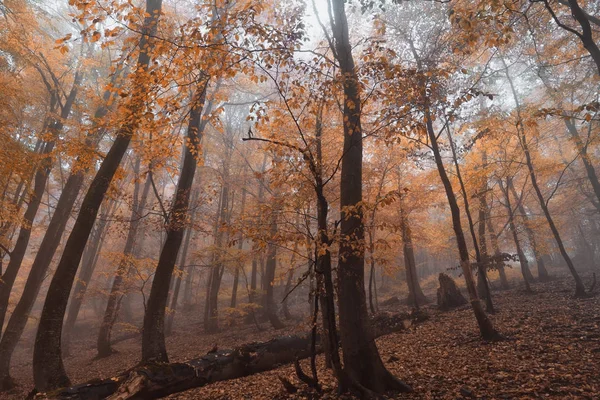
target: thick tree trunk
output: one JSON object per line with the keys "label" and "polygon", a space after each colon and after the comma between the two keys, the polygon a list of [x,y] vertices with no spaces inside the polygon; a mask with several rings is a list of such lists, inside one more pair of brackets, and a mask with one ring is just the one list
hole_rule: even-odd
{"label": "thick tree trunk", "polygon": [[117,318],[121,301],[125,294],[123,292],[124,280],[130,267],[130,258],[133,255],[139,228],[141,221],[142,212],[145,208],[151,184],[150,176],[148,176],[145,183],[140,197],[138,179],[140,164],[140,158],[138,158],[134,172],[135,185],[132,209],[128,232],[123,252],[123,254],[115,273],[103,318],[100,328],[97,341],[97,347],[98,357],[106,357],[112,354],[113,350],[111,346],[111,337],[112,329]]}
{"label": "thick tree trunk", "polygon": [[[340,180],[340,206],[342,213],[340,228],[341,240],[339,251],[338,271],[339,321],[345,375],[351,380],[353,385],[361,387],[364,395],[370,392],[382,393],[388,390],[411,391],[410,387],[397,379],[387,370],[381,359],[369,325],[364,284],[364,247],[361,243],[364,239],[363,213],[359,206],[362,201],[362,156],[363,150],[361,122],[361,99],[358,79],[352,54],[352,47],[349,40],[349,29],[344,7],[344,0],[331,0],[332,34],[335,43],[335,55],[339,64],[344,90],[343,130],[344,138]],[[348,386],[349,382],[339,381],[342,389]]]}
{"label": "thick tree trunk", "polygon": [[519,197],[514,187],[512,180],[510,180],[508,184],[509,184],[509,188],[517,202],[517,207],[521,216],[523,220],[523,225],[525,229],[528,239],[533,251],[536,260],[536,264],[538,269],[538,276],[539,280],[543,282],[549,280],[550,278],[549,274],[546,268],[535,237],[535,234],[530,226],[529,218],[526,212],[522,201]]}
{"label": "thick tree trunk", "polygon": [[497,340],[500,336],[493,326],[482,307],[478,297],[476,288],[471,269],[467,245],[461,225],[460,214],[460,210],[450,180],[444,167],[437,141],[437,137],[433,127],[428,108],[425,111],[427,133],[429,137],[439,175],[444,186],[451,212],[454,232],[455,232],[461,263],[461,267],[466,283],[467,289],[470,299],[471,305],[477,321],[481,335],[484,340]]}
{"label": "thick tree trunk", "polygon": [[150,60],[151,43],[147,39],[155,34],[163,0],[147,0],[143,33],[139,46],[141,50],[138,60],[134,87],[142,94],[131,97],[124,125],[118,130],[116,138],[108,153],[105,157],[82,202],[81,209],[64,249],[62,256],[50,285],[41,315],[34,348],[33,367],[35,388],[43,391],[70,385],[64,368],[61,352],[61,337],[63,320],[69,296],[82,254],[96,218],[98,211],[110,184],[128,147],[132,136],[139,124],[144,106],[145,93],[147,93],[148,81],[146,74]]}
{"label": "thick tree trunk", "polygon": [[[528,261],[522,249],[518,235],[517,229],[514,222],[514,212],[511,203],[510,198],[510,194],[507,188],[506,189],[501,181],[500,183],[501,189],[504,193],[506,201],[506,207],[509,214],[509,228],[512,234],[515,244],[517,252],[526,289],[529,293],[531,290],[530,283],[533,282],[533,276],[530,271],[528,264]],[[511,178],[507,178],[507,181],[509,181],[508,185],[509,187]]]}
{"label": "thick tree trunk", "polygon": [[[41,160],[35,171],[34,186],[23,219],[15,245],[10,254],[10,260],[4,273],[0,278],[0,332],[4,324],[11,291],[27,250],[33,224],[44,194],[53,162],[51,154],[59,134],[62,130],[64,125],[63,121],[69,117],[73,105],[76,99],[79,87],[83,78],[78,70],[75,74],[73,85],[69,94],[61,110],[60,118],[54,119],[48,126],[49,140],[44,143],[40,156]],[[59,220],[63,215],[62,213],[56,216]],[[55,220],[55,226],[62,221]],[[52,258],[51,253],[45,256]]]}
{"label": "thick tree trunk", "polygon": [[[172,332],[175,314],[177,309],[179,295],[183,274],[186,269],[186,265],[189,246],[194,229],[195,211],[191,211],[190,222],[188,229],[186,231],[183,248],[180,254],[180,262],[179,260],[180,270],[176,280],[175,287],[172,295],[169,312],[165,328],[165,335],[169,336]],[[197,191],[193,194],[192,201],[197,201],[199,195],[199,191]]]}
{"label": "thick tree trunk", "polygon": [[[577,0],[567,0],[573,17],[580,25],[582,29],[582,32],[577,34],[583,45],[591,56],[598,70],[598,75],[600,75],[600,49],[596,43],[593,36],[593,31],[591,28],[589,17],[583,9],[579,5]],[[546,2],[546,7],[550,7]],[[565,27],[561,23],[561,27]]]}
{"label": "thick tree trunk", "polygon": [[183,159],[183,164],[167,226],[166,239],[160,255],[147,304],[143,327],[142,344],[142,362],[156,361],[168,362],[168,358],[164,335],[164,324],[166,306],[172,275],[183,238],[188,212],[191,190],[197,165],[196,159],[204,128],[207,122],[201,118],[204,106],[209,79],[207,78],[197,87],[192,104],[187,131],[187,143],[184,150]]}
{"label": "thick tree trunk", "polygon": [[[44,258],[45,251],[55,252],[60,241],[53,236],[49,236],[50,227],[45,236],[49,239],[43,241],[31,267],[22,295],[9,320],[0,344],[0,389],[9,389],[14,385],[10,376],[10,360],[25,329],[49,265],[52,257]],[[89,265],[94,266],[104,237],[103,233],[108,215],[108,211],[98,224],[97,233],[94,238],[91,245],[84,258],[84,268],[90,269]],[[72,325],[69,319],[65,325],[65,336],[63,342],[68,350],[69,335],[73,327],[77,314],[73,311]],[[77,287],[70,307],[77,307],[77,312],[81,304],[83,293],[78,296]],[[57,207],[54,215],[59,218],[58,213],[63,211]],[[70,213],[65,216],[65,226]],[[57,247],[50,248],[51,243]],[[82,284],[84,293],[86,286]]]}

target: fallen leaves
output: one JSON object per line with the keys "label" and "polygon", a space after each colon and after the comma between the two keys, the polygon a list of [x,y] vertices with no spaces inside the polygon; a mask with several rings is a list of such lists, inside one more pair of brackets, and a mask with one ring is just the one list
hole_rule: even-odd
{"label": "fallen leaves", "polygon": [[[596,399],[600,390],[600,317],[599,298],[572,299],[571,280],[561,280],[534,285],[535,295],[527,294],[517,288],[507,291],[493,292],[498,313],[491,316],[495,325],[509,340],[487,345],[480,340],[472,312],[468,306],[445,314],[429,308],[431,318],[423,323],[412,325],[408,330],[384,336],[377,340],[381,356],[392,373],[413,386],[415,392],[411,394],[388,393],[388,398],[426,399]],[[323,356],[318,356],[317,365],[323,393],[318,394],[297,379],[292,365],[285,365],[271,371],[238,379],[211,384],[205,387],[171,395],[169,399],[205,399],[210,400],[241,399],[337,399],[336,382],[330,371],[325,369]],[[269,329],[258,333],[253,326],[245,326],[223,332],[219,335],[203,335],[197,323],[188,323],[167,340],[172,362],[205,353],[216,341],[222,348],[252,340],[263,340],[283,334]],[[120,352],[106,359],[93,361],[93,348],[79,347],[75,357],[66,358],[67,367],[76,381],[108,376],[119,370],[133,366],[139,358],[139,339],[131,339],[116,345]],[[24,361],[15,370],[15,378],[24,384],[21,392],[0,397],[19,399],[27,391],[31,365]],[[294,393],[288,393],[279,377],[283,377],[299,390]],[[287,330],[291,333],[304,327],[289,326]],[[309,370],[308,361],[302,361],[302,369]]]}

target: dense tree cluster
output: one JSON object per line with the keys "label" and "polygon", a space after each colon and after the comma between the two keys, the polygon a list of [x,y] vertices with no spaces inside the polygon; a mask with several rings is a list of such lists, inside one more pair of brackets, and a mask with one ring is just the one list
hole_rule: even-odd
{"label": "dense tree cluster", "polygon": [[[200,314],[204,333],[215,333],[230,324],[269,324],[277,330],[301,315],[311,320],[314,357],[316,335],[342,392],[352,391],[365,397],[390,390],[411,391],[411,387],[387,371],[377,349],[371,316],[378,312],[382,291],[417,309],[435,300],[425,295],[421,284],[443,272],[462,280],[483,340],[503,340],[503,329],[489,317],[495,310],[492,287],[508,289],[512,266],[528,292],[535,292],[534,282],[569,273],[577,299],[590,296],[588,277],[600,267],[600,140],[598,86],[600,81],[599,2],[551,0],[501,2],[489,0],[382,2],[347,1],[97,0],[3,0],[0,9],[0,389],[12,388],[11,358],[26,330],[36,331],[32,373],[38,392],[72,385],[63,364],[78,324],[91,323],[81,315],[92,313],[99,357],[110,357],[116,329],[142,333],[142,365],[170,362],[165,339],[184,313]],[[461,295],[446,274],[440,292]],[[313,360],[312,376],[304,380],[319,387]]]}

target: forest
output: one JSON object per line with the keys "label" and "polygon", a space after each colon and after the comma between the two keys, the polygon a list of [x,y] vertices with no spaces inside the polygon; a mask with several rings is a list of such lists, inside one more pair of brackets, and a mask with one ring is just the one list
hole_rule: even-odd
{"label": "forest", "polygon": [[0,0],[0,399],[558,399],[600,399],[600,393],[600,216],[600,1],[585,0]]}

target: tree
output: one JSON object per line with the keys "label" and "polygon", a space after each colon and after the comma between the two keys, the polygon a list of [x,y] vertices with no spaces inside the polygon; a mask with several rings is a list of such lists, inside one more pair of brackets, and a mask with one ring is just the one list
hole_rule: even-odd
{"label": "tree", "polygon": [[181,173],[167,227],[167,235],[161,253],[154,277],[145,315],[142,339],[142,362],[156,361],[169,362],[164,337],[164,324],[166,305],[168,298],[169,286],[177,257],[183,238],[187,218],[192,186],[196,169],[196,157],[200,154],[199,147],[202,137],[202,133],[206,124],[206,120],[202,121],[202,117],[209,78],[202,74],[192,100]]}
{"label": "tree", "polygon": [[[48,88],[53,102],[60,105],[61,112],[58,118],[51,116],[47,126],[49,139],[43,142],[40,163],[36,168],[33,188],[15,246],[10,253],[10,261],[0,280],[0,327],[3,326],[11,290],[25,255],[29,241],[34,220],[42,200],[52,165],[52,160],[50,156],[60,133],[64,126],[64,122],[69,116],[77,95],[82,79],[81,72],[76,72],[72,87],[64,103],[59,98],[59,88],[48,84]],[[40,67],[40,74],[44,74]]]}
{"label": "tree", "polygon": [[519,99],[507,65],[503,57],[501,60],[505,68],[505,72],[516,106],[516,114],[517,118],[516,127],[519,143],[525,156],[527,166],[532,184],[542,210],[545,216],[561,254],[565,261],[569,270],[575,281],[575,297],[585,297],[586,293],[585,288],[564,245],[561,236],[551,215],[546,201],[538,183],[525,130],[524,120],[521,114],[521,108]]}
{"label": "tree", "polygon": [[143,210],[145,209],[151,184],[151,172],[149,172],[140,195],[140,185],[138,180],[140,168],[141,159],[139,155],[135,163],[134,172],[135,187],[133,197],[132,211],[126,240],[123,251],[123,255],[118,265],[112,285],[103,319],[100,328],[98,336],[97,345],[98,357],[105,357],[112,354],[111,341],[111,333],[113,325],[117,317],[121,301],[123,297],[122,290],[124,275],[128,273],[130,267],[129,263],[134,251]]}
{"label": "tree", "polygon": [[[342,216],[340,227],[341,241],[339,251],[338,269],[339,323],[345,373],[355,385],[362,387],[363,391],[381,393],[387,390],[411,391],[410,387],[397,379],[385,368],[378,351],[368,324],[368,317],[364,285],[364,231],[363,218],[360,204],[362,200],[362,153],[361,102],[359,82],[355,67],[349,35],[348,23],[343,0],[329,0],[329,6],[331,10],[332,50],[339,65],[343,91],[343,129],[344,139],[340,181],[340,205]],[[341,387],[347,387],[348,382],[340,382]]]}
{"label": "tree", "polygon": [[149,83],[147,75],[152,53],[152,37],[157,32],[158,19],[161,12],[162,0],[146,0],[146,14],[142,30],[142,37],[139,44],[140,51],[134,76],[136,91],[126,108],[125,124],[120,128],[111,148],[105,157],[82,202],[80,212],[66,244],[61,258],[49,287],[37,332],[33,358],[34,380],[36,388],[43,391],[69,385],[69,381],[63,365],[61,351],[61,337],[63,321],[68,299],[81,257],[103,199],[113,177],[126,151],[132,136],[140,122]]}

